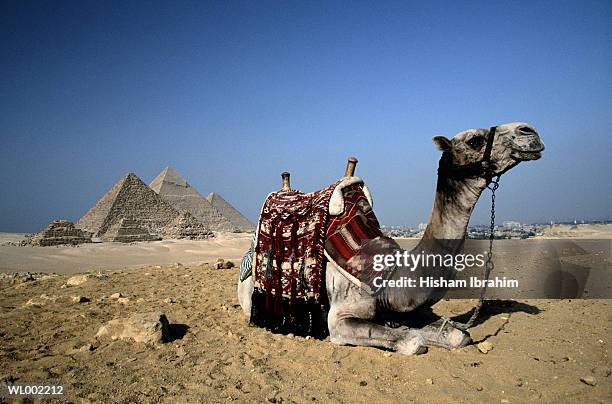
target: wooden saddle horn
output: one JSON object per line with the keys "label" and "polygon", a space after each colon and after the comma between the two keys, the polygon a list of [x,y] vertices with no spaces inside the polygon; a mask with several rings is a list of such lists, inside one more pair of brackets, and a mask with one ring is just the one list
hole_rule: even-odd
{"label": "wooden saddle horn", "polygon": [[355,169],[358,161],[357,158],[351,156],[351,157],[348,158],[348,160],[344,176],[349,177],[354,176]]}
{"label": "wooden saddle horn", "polygon": [[281,191],[289,191],[291,190],[290,185],[290,173],[285,171],[281,174],[282,180],[282,186]]}

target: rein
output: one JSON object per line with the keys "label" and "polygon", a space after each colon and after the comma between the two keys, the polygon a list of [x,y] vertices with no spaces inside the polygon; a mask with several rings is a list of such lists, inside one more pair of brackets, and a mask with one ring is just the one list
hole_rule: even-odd
{"label": "rein", "polygon": [[481,290],[479,300],[473,311],[472,315],[466,323],[462,323],[454,321],[447,317],[443,317],[444,321],[439,330],[438,335],[442,332],[447,323],[460,330],[465,331],[472,327],[478,317],[483,306],[490,274],[494,268],[493,257],[492,259],[495,222],[495,205],[496,191],[499,187],[499,181],[501,174],[496,175],[493,171],[496,167],[490,161],[493,142],[495,135],[496,127],[491,127],[487,135],[487,142],[482,159],[478,162],[462,166],[455,166],[446,162],[440,161],[439,172],[451,177],[456,178],[474,177],[484,175],[487,181],[487,188],[491,190],[491,208],[489,234],[489,248],[487,260],[484,267],[484,273],[485,283]]}

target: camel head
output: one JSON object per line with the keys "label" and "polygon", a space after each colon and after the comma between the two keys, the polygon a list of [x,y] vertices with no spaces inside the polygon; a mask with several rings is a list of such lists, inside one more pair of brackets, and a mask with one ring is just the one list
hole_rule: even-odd
{"label": "camel head", "polygon": [[[439,174],[454,178],[471,178],[478,177],[485,178],[503,174],[523,161],[540,159],[544,146],[535,128],[525,123],[516,122],[497,126],[490,129],[471,129],[460,132],[451,139],[441,136],[433,136],[433,141],[443,153],[440,163]],[[488,156],[487,148],[490,148],[490,156]]]}

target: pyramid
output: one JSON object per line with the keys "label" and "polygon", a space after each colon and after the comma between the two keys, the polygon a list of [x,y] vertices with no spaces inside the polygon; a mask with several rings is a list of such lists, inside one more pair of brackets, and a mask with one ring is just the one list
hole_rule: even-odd
{"label": "pyramid", "polygon": [[196,240],[205,239],[213,236],[213,233],[204,226],[204,225],[188,212],[183,212],[166,226],[164,230],[165,236],[169,238],[180,239],[191,239]]}
{"label": "pyramid", "polygon": [[230,204],[222,198],[219,194],[212,192],[206,198],[214,208],[215,208],[226,218],[231,222],[234,227],[240,231],[247,232],[253,231],[255,227],[251,222]]}
{"label": "pyramid", "polygon": [[104,241],[124,242],[126,243],[140,241],[154,241],[161,240],[160,236],[152,233],[142,227],[138,219],[128,218],[122,218],[112,225],[104,234],[101,238]]}
{"label": "pyramid", "polygon": [[119,181],[76,223],[76,227],[87,231],[104,240],[126,239],[134,241],[139,238],[145,240],[164,235],[166,226],[181,214],[160,197],[139,178],[131,172]]}
{"label": "pyramid", "polygon": [[45,229],[31,237],[28,244],[43,246],[48,246],[63,245],[67,244],[74,245],[86,243],[91,243],[91,234],[87,233],[80,229],[76,228],[72,222],[65,220],[54,220]]}
{"label": "pyramid", "polygon": [[217,231],[235,231],[235,226],[216,209],[194,188],[179,174],[175,170],[168,166],[153,180],[149,186],[157,194],[174,208],[182,212],[188,212],[205,226],[206,228]]}

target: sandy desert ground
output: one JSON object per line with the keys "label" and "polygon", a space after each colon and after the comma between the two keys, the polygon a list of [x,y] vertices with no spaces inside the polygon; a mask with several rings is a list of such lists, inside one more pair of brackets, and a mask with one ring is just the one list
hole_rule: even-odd
{"label": "sandy desert ground", "polygon": [[[166,242],[106,247],[98,245],[75,248],[1,247],[0,265],[2,272],[12,272],[10,248],[40,250],[31,254],[30,269],[50,268],[46,272],[61,272],[65,274],[26,276],[0,275],[0,383],[63,383],[68,398],[75,402],[316,402],[482,402],[515,403],[530,401],[559,402],[611,402],[612,380],[609,352],[612,305],[610,300],[489,300],[477,326],[470,331],[475,342],[488,341],[494,348],[485,355],[474,345],[454,351],[433,348],[421,356],[409,357],[373,348],[336,346],[330,342],[276,334],[247,325],[235,297],[237,269],[217,270],[201,264],[218,258],[238,259],[248,244],[248,237],[244,236],[199,242],[199,249],[188,242]],[[156,345],[93,338],[100,327],[109,320],[152,311],[163,311],[171,323],[170,342]],[[443,301],[434,306],[434,313],[464,318],[475,302],[464,300]],[[64,286],[75,271],[87,274],[85,283],[74,286]],[[73,303],[74,296],[85,296],[88,301]],[[508,265],[501,254],[499,270]],[[83,257],[92,257],[89,265],[82,266]],[[110,297],[119,291],[127,300]],[[600,257],[606,264],[609,269],[609,257]]]}

